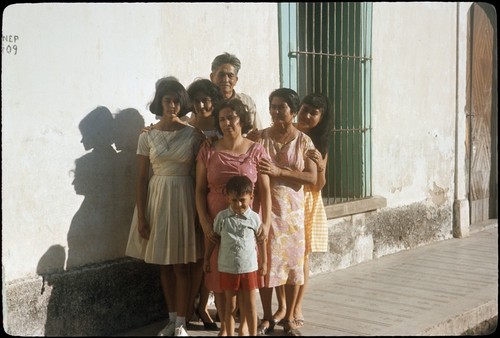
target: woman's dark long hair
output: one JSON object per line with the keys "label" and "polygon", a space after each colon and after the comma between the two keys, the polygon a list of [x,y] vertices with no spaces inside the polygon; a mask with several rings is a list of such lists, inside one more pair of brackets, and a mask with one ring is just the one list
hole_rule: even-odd
{"label": "woman's dark long hair", "polygon": [[301,105],[306,104],[320,111],[322,116],[320,122],[307,133],[313,142],[315,147],[321,152],[323,159],[328,151],[330,125],[332,117],[331,106],[330,102],[327,96],[320,93],[313,93],[306,96],[302,101]]}
{"label": "woman's dark long hair", "polygon": [[209,80],[203,78],[199,78],[192,82],[187,89],[187,92],[191,100],[191,101],[195,101],[196,95],[204,95],[209,96],[211,100],[214,107],[221,101],[223,100],[223,98],[218,87]]}

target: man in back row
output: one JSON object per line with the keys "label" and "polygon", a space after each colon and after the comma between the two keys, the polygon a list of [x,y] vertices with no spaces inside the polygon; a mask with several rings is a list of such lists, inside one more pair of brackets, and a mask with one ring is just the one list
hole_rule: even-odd
{"label": "man in back row", "polygon": [[241,100],[247,107],[250,113],[251,113],[253,129],[256,129],[256,107],[255,103],[251,97],[243,93],[236,93],[234,88],[238,80],[238,73],[241,67],[241,61],[234,55],[226,52],[214,58],[211,67],[210,79],[215,85],[219,87],[221,93],[224,99],[237,98]]}

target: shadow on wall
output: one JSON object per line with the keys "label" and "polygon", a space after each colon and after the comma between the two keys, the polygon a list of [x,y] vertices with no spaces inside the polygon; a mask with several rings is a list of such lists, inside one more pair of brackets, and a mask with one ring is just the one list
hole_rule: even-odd
{"label": "shadow on wall", "polygon": [[115,171],[118,181],[114,189],[116,195],[116,212],[117,222],[120,226],[121,232],[125,227],[125,240],[120,243],[119,252],[123,254],[125,250],[135,205],[137,165],[137,150],[139,134],[144,127],[145,122],[143,118],[136,109],[128,108],[121,111],[114,116],[115,126],[115,147],[118,152]]}
{"label": "shadow on wall", "polygon": [[[91,151],[75,161],[74,178],[73,183],[76,194],[84,196],[84,200],[73,218],[67,235],[68,251],[65,272],[64,267],[66,256],[63,246],[54,245],[41,257],[36,271],[43,278],[42,295],[47,284],[50,290],[45,327],[45,335],[87,335],[89,326],[95,328],[93,335],[103,331],[102,327],[111,320],[109,310],[118,291],[125,297],[124,290],[112,290],[116,279],[121,277],[112,272],[99,271],[97,276],[88,269],[75,269],[85,265],[114,260],[124,256],[129,231],[135,204],[136,152],[139,134],[144,126],[144,120],[136,109],[129,108],[121,111],[113,116],[108,108],[100,106],[89,113],[79,124],[84,149]],[[131,277],[122,275],[123,279]]]}
{"label": "shadow on wall", "polygon": [[[58,285],[58,274],[64,271],[64,266],[66,258],[65,249],[59,245],[52,245],[40,259],[37,266],[37,274],[42,276],[42,283],[41,294],[44,295],[46,286],[50,286],[50,298],[59,299],[64,295],[64,289]],[[57,335],[65,331],[64,327],[66,322],[58,319],[63,318],[63,314],[68,312],[67,306],[71,304],[71,302],[66,302],[61,304],[57,304],[49,300],[47,307],[47,319],[45,323],[44,336]]]}
{"label": "shadow on wall", "polygon": [[[66,265],[67,269],[120,257],[124,255],[127,240],[135,202],[135,192],[136,158],[135,154],[140,131],[144,126],[144,120],[136,109],[126,109],[113,116],[108,108],[100,106],[93,110],[80,122],[79,127],[82,137],[82,143],[85,149],[91,151],[75,161],[74,179],[73,184],[76,193],[84,196],[84,201],[74,216],[68,234],[68,257]],[[112,147],[113,142],[118,152]]]}
{"label": "shadow on wall", "polygon": [[85,196],[82,204],[74,216],[67,236],[68,250],[67,269],[93,262],[97,262],[111,256],[114,250],[113,240],[123,240],[123,236],[117,227],[118,225],[115,221],[115,200],[114,187],[118,184],[115,174],[117,155],[113,147],[114,139],[113,117],[110,111],[105,107],[99,107],[92,111],[80,122],[79,127],[82,137],[81,141],[85,149],[92,151],[75,160],[74,179],[73,183],[76,194]]}

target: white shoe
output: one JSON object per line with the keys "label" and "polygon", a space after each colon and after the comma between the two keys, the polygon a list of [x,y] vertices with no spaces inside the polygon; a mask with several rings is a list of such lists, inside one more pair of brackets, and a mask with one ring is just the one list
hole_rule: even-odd
{"label": "white shoe", "polygon": [[167,325],[158,333],[158,336],[173,336],[175,331],[175,322],[171,322],[169,321]]}
{"label": "white shoe", "polygon": [[174,336],[188,336],[187,332],[185,330],[181,324],[179,327],[175,328],[175,332]]}
{"label": "white shoe", "polygon": [[210,290],[208,299],[207,304],[207,306],[215,305],[215,296],[212,290],[211,292]]}

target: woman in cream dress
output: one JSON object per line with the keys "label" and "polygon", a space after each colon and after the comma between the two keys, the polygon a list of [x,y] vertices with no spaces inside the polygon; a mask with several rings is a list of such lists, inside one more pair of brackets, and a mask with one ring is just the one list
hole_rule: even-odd
{"label": "woman in cream dress", "polygon": [[[190,287],[189,264],[197,261],[202,255],[195,233],[195,201],[193,169],[195,160],[200,144],[206,138],[200,130],[184,123],[179,118],[189,110],[189,98],[184,86],[170,77],[157,82],[155,98],[150,106],[150,111],[162,119],[148,131],[140,135],[138,145],[138,178],[135,210],[126,251],[126,255],[144,260],[147,264],[159,264],[161,285],[169,312],[169,323],[158,335],[172,336],[176,329],[186,328],[186,317]],[[149,176],[151,167],[154,175]]]}

